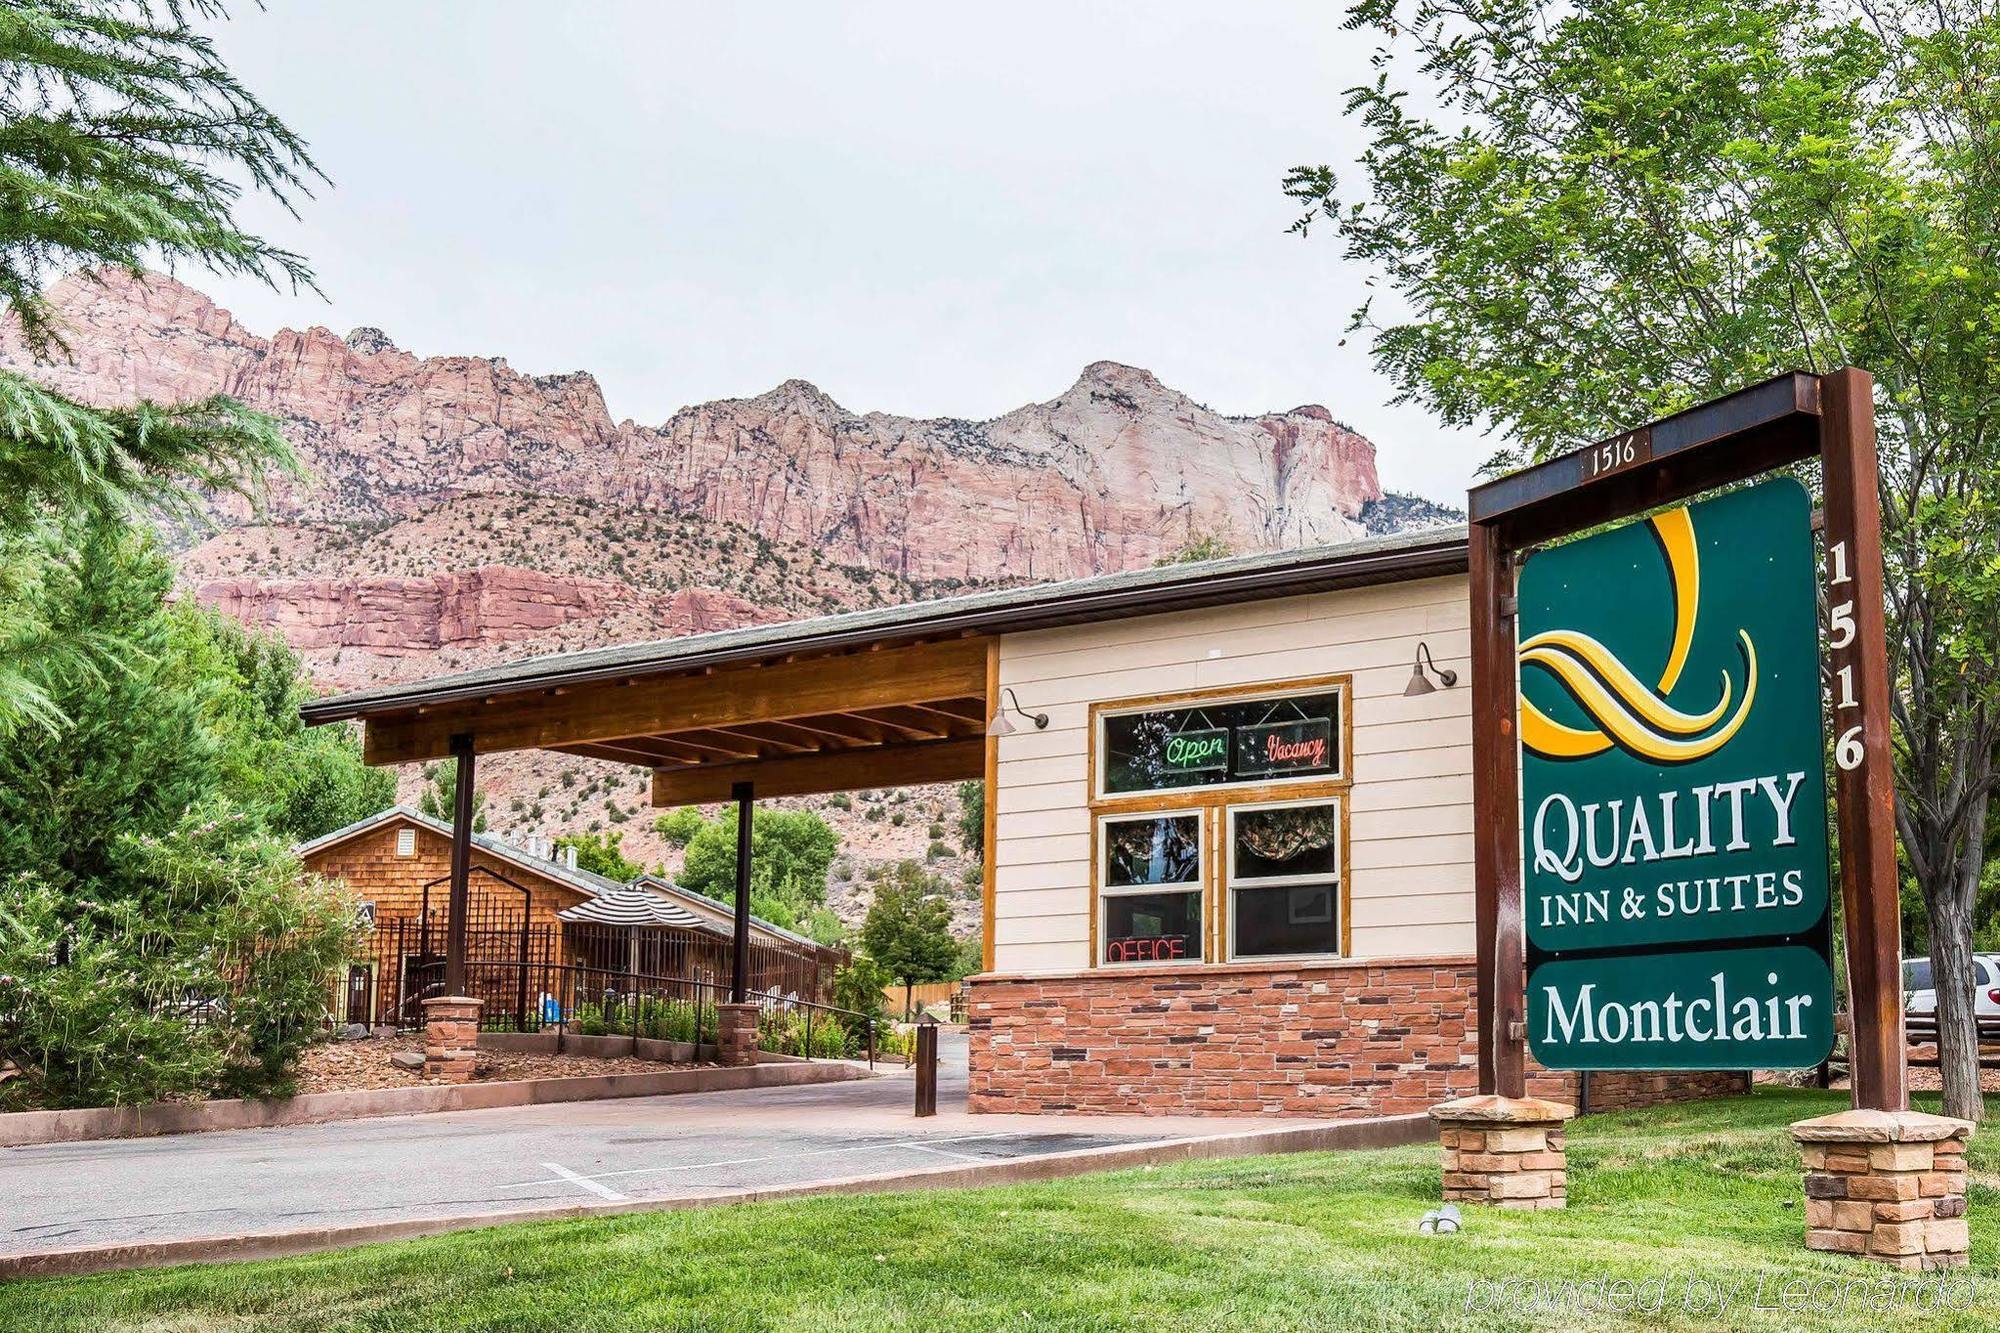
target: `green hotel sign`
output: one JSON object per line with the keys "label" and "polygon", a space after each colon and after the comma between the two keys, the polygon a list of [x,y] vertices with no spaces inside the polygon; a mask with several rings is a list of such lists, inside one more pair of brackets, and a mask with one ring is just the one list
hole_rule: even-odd
{"label": "green hotel sign", "polygon": [[1528,949],[1528,1040],[1538,1062],[1555,1069],[1807,1067],[1830,1050],[1829,886],[1816,598],[1808,496],[1796,481],[1778,478],[1534,554],[1518,584],[1524,912]]}

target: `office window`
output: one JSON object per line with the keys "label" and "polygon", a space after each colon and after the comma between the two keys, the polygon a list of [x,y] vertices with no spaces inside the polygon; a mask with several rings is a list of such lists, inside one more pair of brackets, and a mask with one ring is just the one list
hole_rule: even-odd
{"label": "office window", "polygon": [[1230,955],[1235,958],[1326,955],[1339,953],[1343,826],[1341,801],[1333,800],[1237,806],[1227,808],[1227,898]]}
{"label": "office window", "polygon": [[1203,844],[1201,811],[1107,817],[1100,819],[1100,956],[1105,964],[1201,961],[1203,950]]}

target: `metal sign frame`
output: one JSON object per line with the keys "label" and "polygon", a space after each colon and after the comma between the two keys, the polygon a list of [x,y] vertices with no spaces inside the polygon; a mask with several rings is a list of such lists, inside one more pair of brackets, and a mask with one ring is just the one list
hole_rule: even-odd
{"label": "metal sign frame", "polygon": [[1468,493],[1479,1058],[1480,1091],[1519,1098],[1526,1091],[1525,946],[1522,883],[1515,577],[1520,554],[1533,545],[1654,509],[1815,456],[1821,459],[1824,513],[1822,587],[1826,594],[1828,671],[1843,684],[1833,701],[1836,828],[1849,977],[1854,1106],[1872,1109],[1907,1110],[1894,823],[1894,798],[1873,383],[1867,372],[1846,367],[1824,376],[1789,373],[1474,488]]}

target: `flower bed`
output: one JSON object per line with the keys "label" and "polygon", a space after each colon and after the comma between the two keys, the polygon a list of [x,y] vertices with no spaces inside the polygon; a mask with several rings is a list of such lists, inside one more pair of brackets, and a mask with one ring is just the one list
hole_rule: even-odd
{"label": "flower bed", "polygon": [[[390,1060],[397,1052],[422,1054],[423,1038],[416,1034],[324,1043],[307,1050],[301,1062],[297,1091],[306,1093],[422,1086],[422,1071],[402,1068]],[[679,1066],[627,1056],[600,1057],[575,1054],[542,1054],[491,1050],[481,1047],[473,1079],[478,1082],[661,1071]]]}

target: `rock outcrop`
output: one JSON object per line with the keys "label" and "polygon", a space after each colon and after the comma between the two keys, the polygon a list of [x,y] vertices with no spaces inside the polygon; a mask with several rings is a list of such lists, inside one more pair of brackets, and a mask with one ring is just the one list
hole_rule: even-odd
{"label": "rock outcrop", "polygon": [[[416,514],[451,499],[490,493],[588,497],[625,507],[701,515],[911,579],[977,582],[1066,578],[1149,563],[1204,535],[1246,550],[1358,537],[1362,507],[1381,498],[1372,444],[1314,405],[1250,418],[1219,415],[1132,366],[1095,362],[1060,396],[983,422],[851,412],[805,381],[791,380],[760,396],[686,407],[659,428],[613,420],[590,374],[524,375],[499,358],[411,356],[374,327],[341,337],[319,326],[260,338],[195,290],[168,278],[109,274],[60,282],[51,296],[66,321],[73,361],[33,371],[64,392],[97,402],[183,399],[221,390],[285,420],[315,479],[275,496],[271,515],[289,522],[377,523]],[[25,351],[11,329],[0,334],[0,365],[25,366]]]}
{"label": "rock outcrop", "polygon": [[430,653],[445,648],[466,649],[537,638],[565,626],[628,617],[640,619],[659,638],[698,633],[778,618],[767,608],[714,589],[688,588],[665,595],[637,595],[630,586],[607,580],[551,576],[533,570],[492,565],[420,578],[375,577],[292,579],[239,577],[201,581],[192,587],[196,598],[247,625],[276,632],[300,650],[359,646],[387,656]]}
{"label": "rock outcrop", "polygon": [[[282,420],[311,477],[278,490],[261,516],[225,502],[221,529],[178,553],[185,593],[294,644],[319,682],[333,689],[412,679],[516,657],[947,594],[974,585],[1065,578],[1150,564],[1204,538],[1240,551],[1334,541],[1451,517],[1425,502],[1381,493],[1372,445],[1317,405],[1248,417],[1220,415],[1133,367],[1098,361],[1058,396],[983,422],[853,412],[800,379],[757,396],[688,406],[659,427],[614,420],[590,374],[528,375],[491,356],[414,357],[376,327],[252,333],[201,293],[170,278],[112,274],[62,281],[50,294],[65,323],[69,360],[34,366],[14,328],[0,325],[0,363],[92,402],[175,401],[224,392]],[[644,818],[646,775],[596,761],[528,752],[494,756],[480,766],[496,830],[516,837],[604,827],[627,834],[624,853],[649,864],[678,857]],[[868,810],[824,807],[857,863],[936,855],[925,830],[958,817],[955,795],[935,788],[887,819],[880,792]],[[954,910],[969,929],[979,916],[965,861],[931,862],[955,889]],[[858,920],[866,876],[849,873],[833,889],[836,908]]]}

